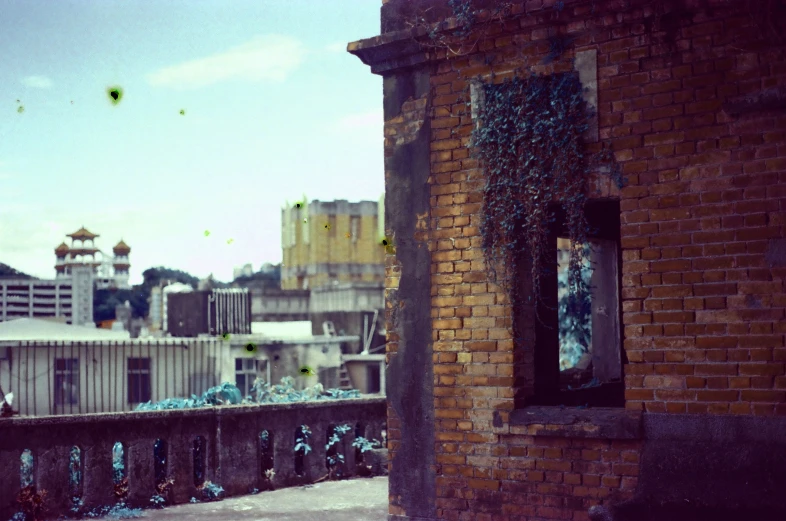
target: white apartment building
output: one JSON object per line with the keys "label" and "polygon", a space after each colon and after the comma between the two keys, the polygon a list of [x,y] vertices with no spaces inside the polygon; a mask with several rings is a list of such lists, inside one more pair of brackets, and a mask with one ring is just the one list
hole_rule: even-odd
{"label": "white apartment building", "polygon": [[[81,273],[77,270],[76,277],[54,280],[8,279],[0,279],[0,322],[23,318],[39,318],[60,321],[67,324],[84,325],[93,325],[93,294],[89,279],[89,274]],[[87,284],[84,278],[88,278]]]}

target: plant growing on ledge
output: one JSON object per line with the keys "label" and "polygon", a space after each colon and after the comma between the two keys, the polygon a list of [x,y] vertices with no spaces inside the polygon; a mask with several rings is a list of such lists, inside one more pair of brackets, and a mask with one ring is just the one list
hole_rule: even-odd
{"label": "plant growing on ledge", "polygon": [[202,500],[209,501],[215,501],[219,500],[224,492],[224,488],[220,486],[209,481],[205,481],[202,485],[196,488],[201,492]]}
{"label": "plant growing on ledge", "polygon": [[311,435],[311,431],[309,427],[305,425],[302,425],[300,431],[300,436],[296,438],[296,444],[294,449],[295,453],[299,453],[305,455],[312,450],[308,442]]}
{"label": "plant growing on ledge", "polygon": [[347,424],[334,427],[331,437],[325,447],[327,454],[327,464],[329,472],[329,479],[333,479],[342,475],[341,468],[344,462],[344,455],[338,452],[333,447],[340,442],[344,435],[352,429]]}
{"label": "plant growing on ledge", "polygon": [[[605,148],[594,154],[585,153],[581,135],[588,129],[592,115],[582,96],[582,86],[575,72],[543,76],[516,77],[500,84],[483,84],[484,102],[478,113],[480,123],[473,132],[474,153],[484,168],[486,176],[481,229],[482,243],[490,279],[500,284],[514,306],[521,302],[516,287],[513,283],[521,261],[520,252],[526,251],[531,260],[532,301],[541,302],[540,279],[556,252],[551,250],[548,241],[550,227],[555,221],[553,203],[558,200],[565,210],[569,239],[573,245],[584,245],[589,231],[584,211],[590,174],[601,166],[609,167],[609,173],[621,188],[623,182],[611,151]],[[570,293],[577,296],[576,302],[582,302],[589,289],[582,274],[586,251],[584,247],[573,247],[570,252],[567,285]],[[500,262],[503,269],[499,274],[496,269]]]}

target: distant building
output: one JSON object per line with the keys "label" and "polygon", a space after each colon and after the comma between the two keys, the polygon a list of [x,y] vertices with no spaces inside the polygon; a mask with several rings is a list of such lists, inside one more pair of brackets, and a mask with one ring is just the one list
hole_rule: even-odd
{"label": "distant building", "polygon": [[384,280],[384,248],[381,244],[380,221],[384,219],[380,214],[380,204],[376,201],[364,201],[352,203],[345,200],[322,202],[315,200],[301,207],[287,207],[282,209],[282,238],[283,258],[281,280],[282,289],[307,289],[324,286],[336,282],[380,282]]}
{"label": "distant building", "polygon": [[[63,317],[68,324],[72,323],[74,292],[72,279],[48,280],[10,279],[0,279],[0,322],[22,318],[54,318]],[[80,300],[78,295],[76,300]]]}
{"label": "distant building", "polygon": [[57,280],[71,277],[76,266],[90,266],[96,289],[116,288],[121,289],[129,289],[129,259],[130,247],[122,240],[114,246],[112,257],[106,254],[95,245],[95,239],[100,236],[93,233],[83,227],[67,236],[71,238],[71,246],[63,242],[55,249],[56,261],[55,267]]}
{"label": "distant building", "polygon": [[247,334],[251,334],[251,317],[250,294],[247,289],[231,288],[225,289],[202,290],[178,293],[169,293],[165,299],[166,309],[165,319],[166,331],[169,335],[179,337],[195,337],[200,335]]}
{"label": "distant building", "polygon": [[74,298],[72,309],[72,325],[82,325],[95,327],[93,311],[94,297],[94,273],[90,265],[83,264],[70,266],[70,277],[72,281]]}
{"label": "distant building", "polygon": [[176,282],[174,283],[163,285],[160,293],[161,301],[161,326],[162,330],[167,331],[168,319],[168,310],[169,294],[191,293],[195,290],[190,285],[182,283]]}
{"label": "distant building", "polygon": [[314,326],[313,334],[322,334],[322,323],[330,321],[339,335],[352,335],[360,339],[357,343],[349,344],[351,348],[347,354],[359,353],[364,350],[374,351],[385,345],[384,314],[384,282],[350,282],[311,289],[308,307],[308,316]]}
{"label": "distant building", "polygon": [[248,277],[252,276],[254,272],[252,264],[248,263],[241,267],[237,267],[233,269],[233,279],[237,279],[243,276]]}
{"label": "distant building", "polygon": [[124,303],[125,304],[120,304],[115,307],[115,324],[120,324],[121,329],[123,330],[131,332],[132,311],[129,300]]}
{"label": "distant building", "polygon": [[250,286],[251,298],[251,313],[253,322],[283,322],[308,320],[310,290],[284,290],[276,287],[266,286]]}
{"label": "distant building", "polygon": [[[294,388],[301,390],[320,382],[325,388],[351,388],[352,382],[343,364],[342,353],[346,344],[358,342],[358,338],[351,336],[331,336],[311,334],[312,325],[307,321],[252,324],[252,333],[244,335],[232,335],[226,343],[230,346],[229,353],[221,361],[221,369],[222,381],[235,381],[244,396],[250,394],[254,379],[259,378],[271,383],[279,383],[284,376],[294,377]],[[312,369],[317,375],[302,375],[299,370],[303,365]],[[249,352],[247,346],[254,345],[253,351]]]}
{"label": "distant building", "polygon": [[151,288],[151,294],[148,301],[149,305],[149,311],[148,313],[151,331],[158,331],[162,330],[163,324],[163,298],[162,285]]}

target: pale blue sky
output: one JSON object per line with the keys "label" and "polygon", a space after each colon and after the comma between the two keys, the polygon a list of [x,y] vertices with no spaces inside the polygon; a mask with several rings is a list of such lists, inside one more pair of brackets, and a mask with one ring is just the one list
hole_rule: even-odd
{"label": "pale blue sky", "polygon": [[[280,261],[280,207],[305,195],[310,199],[378,200],[383,191],[382,81],[346,50],[347,42],[378,35],[380,0],[122,0],[4,0],[0,5],[0,188],[0,261],[38,277],[54,278],[54,247],[82,225],[100,236],[96,245],[108,252],[121,237],[131,246],[131,282],[138,283],[144,269],[159,264],[229,281],[234,266]],[[120,84],[125,94],[117,106],[110,104],[106,89]]]}

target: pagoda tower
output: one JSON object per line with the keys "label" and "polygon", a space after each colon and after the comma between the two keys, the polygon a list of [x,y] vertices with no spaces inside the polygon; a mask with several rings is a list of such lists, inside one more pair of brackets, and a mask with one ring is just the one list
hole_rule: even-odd
{"label": "pagoda tower", "polygon": [[113,247],[114,258],[113,261],[114,276],[117,288],[122,289],[129,289],[129,269],[130,265],[128,256],[131,250],[129,246],[121,239],[119,243]]}
{"label": "pagoda tower", "polygon": [[99,250],[95,246],[94,241],[99,235],[92,233],[83,226],[78,230],[68,236],[73,240],[66,258],[66,262],[65,271],[66,275],[70,275],[74,266],[89,266],[93,268],[93,272],[102,263],[95,257]]}
{"label": "pagoda tower", "polygon": [[70,249],[66,243],[63,242],[54,250],[56,255],[56,263],[55,267],[56,271],[56,279],[61,279],[67,277],[66,272],[66,265],[67,261],[66,259],[70,251]]}

